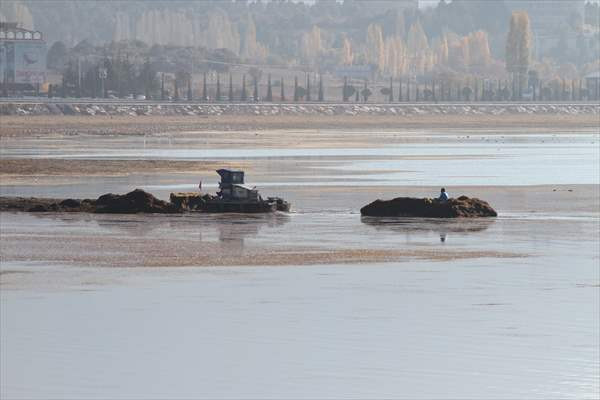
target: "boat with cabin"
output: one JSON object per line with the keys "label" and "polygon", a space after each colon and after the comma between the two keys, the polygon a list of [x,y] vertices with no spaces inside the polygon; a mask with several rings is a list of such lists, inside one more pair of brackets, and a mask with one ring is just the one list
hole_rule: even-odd
{"label": "boat with cabin", "polygon": [[222,179],[219,183],[219,191],[214,195],[198,193],[172,193],[170,198],[171,202],[177,205],[180,209],[188,211],[199,211],[213,213],[264,213],[280,211],[288,212],[290,209],[290,203],[278,197],[272,197],[262,198],[255,186],[250,186],[245,183],[245,172],[240,170],[220,169],[216,171]]}

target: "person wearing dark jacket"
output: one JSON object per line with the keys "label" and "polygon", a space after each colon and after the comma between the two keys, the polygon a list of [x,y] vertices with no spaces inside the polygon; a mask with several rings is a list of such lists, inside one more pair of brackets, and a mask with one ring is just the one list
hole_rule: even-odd
{"label": "person wearing dark jacket", "polygon": [[446,188],[441,188],[441,191],[439,196],[438,199],[439,202],[444,203],[448,201],[449,199],[449,197],[445,189]]}

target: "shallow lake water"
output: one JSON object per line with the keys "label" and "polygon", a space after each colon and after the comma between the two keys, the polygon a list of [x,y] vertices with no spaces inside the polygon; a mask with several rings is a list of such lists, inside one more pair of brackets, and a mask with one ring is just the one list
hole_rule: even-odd
{"label": "shallow lake water", "polygon": [[[246,148],[226,149],[184,141],[144,138],[94,139],[87,149],[83,138],[61,139],[64,147],[48,139],[3,143],[2,157],[221,159],[241,159],[250,162],[252,173],[247,178],[267,194],[279,194],[293,201],[293,214],[243,217],[232,215],[142,216],[1,213],[0,398],[476,398],[597,398],[600,394],[600,192],[598,135],[462,136],[424,134],[417,142],[381,144],[368,149],[329,148],[313,149]],[[135,267],[143,252],[116,244],[155,240],[243,257],[265,248],[279,253],[327,250],[405,250],[411,255],[394,261],[272,266]],[[500,218],[465,221],[360,218],[359,207],[376,198],[403,194],[433,196],[441,183],[457,194],[480,195],[497,208]],[[121,177],[100,177],[1,186],[2,195],[90,197],[142,187],[166,199],[171,190],[193,190],[198,177],[184,174],[132,175]],[[82,237],[99,242],[88,261],[68,257]],[[202,177],[212,192],[216,177]],[[144,140],[147,148],[134,146]]]}

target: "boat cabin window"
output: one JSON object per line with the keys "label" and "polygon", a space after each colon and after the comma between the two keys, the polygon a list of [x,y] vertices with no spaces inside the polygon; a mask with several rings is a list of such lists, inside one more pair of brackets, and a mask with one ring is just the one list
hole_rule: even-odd
{"label": "boat cabin window", "polygon": [[243,178],[244,176],[242,172],[232,172],[231,175],[231,183],[237,184],[245,182]]}
{"label": "boat cabin window", "polygon": [[235,171],[222,169],[217,171],[221,177],[221,183],[224,184],[243,184],[244,182],[244,172],[242,171]]}

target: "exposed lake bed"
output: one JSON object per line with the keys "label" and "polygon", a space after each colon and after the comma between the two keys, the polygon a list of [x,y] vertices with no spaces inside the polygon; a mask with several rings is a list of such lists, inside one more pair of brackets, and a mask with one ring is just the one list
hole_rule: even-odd
{"label": "exposed lake bed", "polygon": [[[146,216],[1,213],[0,282],[2,301],[2,397],[86,397],[101,388],[106,397],[278,397],[595,398],[600,391],[599,245],[600,211],[598,131],[541,132],[469,131],[324,132],[263,132],[254,140],[245,133],[181,133],[140,136],[65,136],[2,140],[2,165],[2,196],[93,197],[106,192],[124,192],[139,187],[167,200],[170,191],[194,190],[201,178],[206,191],[216,191],[215,169],[231,162],[247,170],[249,182],[268,195],[281,195],[293,203],[293,213],[266,216],[214,215]],[[402,196],[435,197],[443,185],[452,196],[484,197],[498,212],[498,218],[477,220],[383,219],[361,218],[358,209],[371,201]],[[284,148],[271,138],[288,134],[303,139]]]}

